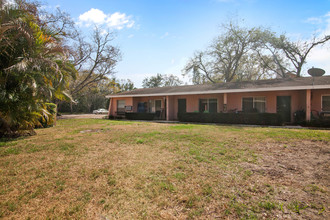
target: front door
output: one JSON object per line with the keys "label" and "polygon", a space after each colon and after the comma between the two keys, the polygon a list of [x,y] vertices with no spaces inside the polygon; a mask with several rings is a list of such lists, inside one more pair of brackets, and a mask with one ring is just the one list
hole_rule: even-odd
{"label": "front door", "polygon": [[186,113],[186,99],[178,99],[178,118],[180,114],[185,113]]}
{"label": "front door", "polygon": [[286,122],[291,122],[291,96],[277,96],[277,113],[281,115],[283,121]]}

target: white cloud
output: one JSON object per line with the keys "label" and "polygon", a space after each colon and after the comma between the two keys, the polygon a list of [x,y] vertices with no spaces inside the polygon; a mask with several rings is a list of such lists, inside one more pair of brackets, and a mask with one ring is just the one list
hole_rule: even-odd
{"label": "white cloud", "polygon": [[322,34],[325,35],[330,35],[330,12],[328,12],[325,16],[326,20],[326,24],[327,24],[325,29]]}
{"label": "white cloud", "polygon": [[105,14],[102,10],[93,8],[88,11],[80,15],[78,19],[78,24],[88,27],[94,24],[99,25],[105,25],[110,28],[119,30],[125,28],[131,28],[133,27],[135,22],[131,18],[131,16],[128,16],[124,13],[116,12],[112,14]]}
{"label": "white cloud", "polygon": [[160,37],[160,39],[163,39],[169,36],[169,33],[167,31],[165,34]]}
{"label": "white cloud", "polygon": [[318,24],[322,23],[322,18],[318,17],[312,17],[308,18],[305,22],[307,23],[314,24]]}
{"label": "white cloud", "polygon": [[321,68],[325,70],[327,75],[330,75],[330,61],[329,63],[330,57],[330,50],[329,46],[326,46],[322,47],[317,47],[312,50],[308,57],[308,62],[306,66],[306,69],[308,69],[312,67]]}
{"label": "white cloud", "polygon": [[[321,68],[325,70],[327,75],[329,75],[330,73],[330,64],[329,59],[330,61],[330,42],[327,42],[325,45],[316,47],[312,50],[308,56],[308,62],[306,66],[308,68],[314,67]],[[318,32],[318,36],[316,37],[322,38],[326,35],[330,35],[330,12],[327,13],[327,14],[321,17],[323,26]]]}
{"label": "white cloud", "polygon": [[[319,30],[318,29],[318,33],[320,33],[324,35],[326,34],[330,34],[330,12],[328,12],[328,13],[322,16],[316,17],[312,17],[308,18],[303,22],[308,23],[315,25],[322,26],[324,26]],[[325,24],[326,27],[324,27]]]}
{"label": "white cloud", "polygon": [[104,12],[98,9],[91,8],[88,12],[86,12],[84,13],[79,16],[79,21],[84,22],[88,25],[90,25],[92,23],[100,24],[104,23],[107,16]]}
{"label": "white cloud", "polygon": [[127,37],[129,38],[133,38],[134,36],[135,35],[131,34]]}

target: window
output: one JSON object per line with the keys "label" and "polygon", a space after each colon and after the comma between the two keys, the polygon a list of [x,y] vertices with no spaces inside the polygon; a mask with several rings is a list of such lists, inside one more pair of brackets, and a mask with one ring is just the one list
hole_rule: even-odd
{"label": "window", "polygon": [[200,99],[199,102],[199,111],[201,112],[205,112],[216,113],[217,111],[217,99]]}
{"label": "window", "polygon": [[330,111],[330,95],[323,95],[322,98],[322,111]]}
{"label": "window", "polygon": [[251,97],[249,98],[243,98],[242,107],[242,111],[245,112],[253,112],[253,98]]}
{"label": "window", "polygon": [[156,111],[160,111],[161,109],[161,100],[155,100],[155,107]]}
{"label": "window", "polygon": [[138,110],[137,108],[138,112],[147,112],[147,102],[139,102],[138,105]]}
{"label": "window", "polygon": [[257,112],[261,113],[265,112],[266,102],[266,101],[265,97],[246,97],[242,99],[242,111],[245,112]]}
{"label": "window", "polygon": [[125,112],[125,100],[117,100],[117,112]]}
{"label": "window", "polygon": [[149,112],[153,113],[157,111],[161,111],[161,100],[149,100]]}

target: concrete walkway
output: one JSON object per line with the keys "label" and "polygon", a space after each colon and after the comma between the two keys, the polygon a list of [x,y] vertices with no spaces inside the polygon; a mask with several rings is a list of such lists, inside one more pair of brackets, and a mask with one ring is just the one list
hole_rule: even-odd
{"label": "concrete walkway", "polygon": [[90,118],[97,119],[101,119],[108,116],[105,114],[64,114],[66,115],[57,116],[57,117],[58,120],[63,119],[83,119]]}

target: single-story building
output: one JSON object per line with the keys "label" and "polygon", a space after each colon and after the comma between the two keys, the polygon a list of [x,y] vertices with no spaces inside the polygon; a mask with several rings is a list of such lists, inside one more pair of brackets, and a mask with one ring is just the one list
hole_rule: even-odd
{"label": "single-story building", "polygon": [[153,119],[166,120],[177,120],[180,114],[192,112],[207,113],[275,113],[281,116],[283,121],[289,123],[294,121],[294,113],[299,112],[303,112],[305,121],[310,121],[313,116],[317,117],[321,115],[325,115],[330,113],[330,76],[321,76],[319,77],[304,77],[251,81],[220,83],[214,84],[192,85],[138,89],[106,96],[110,99],[108,115],[113,117],[126,116],[131,113],[136,115],[143,114],[153,114]]}

